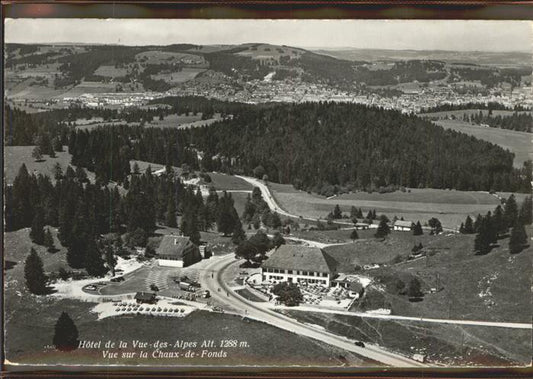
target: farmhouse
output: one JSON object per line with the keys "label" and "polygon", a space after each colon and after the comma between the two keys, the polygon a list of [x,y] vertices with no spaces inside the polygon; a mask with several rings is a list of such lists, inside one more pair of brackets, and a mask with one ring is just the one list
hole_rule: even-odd
{"label": "farmhouse", "polygon": [[268,282],[275,283],[287,281],[297,283],[305,282],[311,284],[318,284],[329,287],[332,279],[336,276],[336,269],[337,263],[332,257],[319,248],[296,245],[281,245],[267,260],[263,262],[261,269],[262,278],[263,282]]}
{"label": "farmhouse", "polygon": [[199,247],[192,242],[188,236],[165,235],[163,238],[156,252],[156,256],[158,259],[158,263],[160,266],[179,267],[187,267],[201,260],[202,258]]}
{"label": "farmhouse", "polygon": [[413,224],[411,221],[401,220],[396,220],[393,225],[393,229],[396,231],[411,231],[412,229]]}

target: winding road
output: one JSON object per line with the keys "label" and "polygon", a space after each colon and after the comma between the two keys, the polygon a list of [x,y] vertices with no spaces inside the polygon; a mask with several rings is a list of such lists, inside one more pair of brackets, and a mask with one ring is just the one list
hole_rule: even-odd
{"label": "winding road", "polygon": [[[221,257],[211,257],[212,261],[205,268],[200,276],[200,280],[202,287],[209,290],[216,301],[236,310],[236,313],[248,318],[264,322],[282,329],[318,340],[336,347],[382,363],[396,367],[422,367],[426,365],[398,354],[388,351],[378,345],[366,344],[365,348],[354,345],[354,341],[342,336],[336,335],[314,326],[301,323],[296,320],[276,312],[272,308],[284,309],[283,305],[274,307],[271,303],[257,303],[244,298],[227,285],[222,279],[224,271],[236,260],[232,253]],[[419,322],[511,328],[518,329],[532,329],[532,325],[528,323],[515,323],[425,318],[352,312],[321,309],[303,306],[299,306],[296,310],[305,311],[333,313],[359,317],[375,318],[391,320],[401,320]],[[237,176],[260,189],[264,199],[272,210],[282,215],[299,218],[300,216],[291,214],[282,209],[273,198],[268,187],[261,181],[254,178],[242,176]],[[306,242],[322,248],[328,245],[321,243],[299,239],[302,242]],[[319,220],[307,218],[306,220],[317,221]]]}
{"label": "winding road", "polygon": [[214,300],[227,305],[235,309],[244,317],[264,322],[282,329],[304,336],[309,337],[339,348],[382,363],[396,367],[413,367],[426,366],[421,363],[410,359],[401,355],[387,351],[375,345],[366,344],[364,348],[355,345],[354,341],[305,324],[261,306],[244,298],[231,289],[222,279],[223,272],[230,265],[236,261],[232,253],[218,258],[210,258],[213,260],[205,269],[200,276],[200,280],[202,287],[209,290]]}
{"label": "winding road", "polygon": [[[312,222],[324,221],[323,219],[319,219],[306,217],[289,213],[280,207],[273,197],[271,192],[267,185],[261,180],[254,178],[245,176],[235,175],[235,177],[239,178],[260,189],[263,199],[268,205],[271,211],[275,212],[281,215],[294,218],[300,218],[307,221],[314,221]],[[335,220],[334,222],[335,224],[351,226],[353,229],[354,225],[352,222],[346,222]]]}
{"label": "winding road", "polygon": [[[289,217],[298,218],[308,221],[316,222],[320,221],[324,222],[324,219],[319,219],[307,217],[303,217],[299,215],[292,214],[284,210],[276,201],[267,185],[261,180],[251,177],[244,176],[238,175],[234,175],[237,177],[260,189],[263,198],[266,202],[271,210],[276,212],[281,215]],[[348,226],[348,228],[342,228],[346,230],[354,228],[354,224],[351,222],[342,221],[338,220],[333,221],[334,224]],[[443,231],[448,232],[457,232],[456,228],[444,227],[443,225]],[[376,224],[370,226],[370,228],[377,228]]]}

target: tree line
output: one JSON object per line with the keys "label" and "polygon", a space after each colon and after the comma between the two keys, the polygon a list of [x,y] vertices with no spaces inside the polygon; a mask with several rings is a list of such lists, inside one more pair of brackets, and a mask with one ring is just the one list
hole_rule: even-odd
{"label": "tree line", "polygon": [[[219,121],[208,126],[183,130],[133,127],[98,128],[90,131],[75,131],[70,134],[69,149],[75,162],[96,172],[97,176],[109,176],[109,161],[118,166],[129,158],[176,166],[186,163],[193,169],[199,169],[243,173],[251,176],[258,166],[262,166],[269,179],[276,182],[293,184],[296,188],[319,193],[344,189],[375,190],[390,186],[449,188],[461,190],[491,190],[515,192],[530,192],[531,172],[526,166],[521,169],[513,169],[513,154],[496,145],[451,130],[447,130],[414,116],[354,104],[334,103],[303,103],[248,109],[230,119]],[[125,169],[113,169],[112,180],[118,180],[125,175]],[[198,158],[198,152],[203,153],[202,159]]]}
{"label": "tree line", "polygon": [[520,105],[516,105],[513,107],[509,107],[503,104],[496,102],[477,103],[471,102],[458,104],[446,103],[430,107],[423,108],[420,113],[430,113],[444,111],[462,110],[477,109],[495,110],[524,111],[531,110],[528,108]]}
{"label": "tree line", "polygon": [[525,229],[525,225],[530,225],[533,221],[533,205],[531,196],[526,197],[519,210],[514,195],[510,195],[510,197],[503,202],[505,206],[498,205],[493,212],[489,212],[483,216],[479,214],[474,221],[469,215],[461,225],[459,231],[464,234],[476,234],[474,242],[474,249],[477,254],[487,254],[498,240],[506,237],[511,229],[509,244],[509,251],[514,254],[520,252],[527,244],[528,239]]}
{"label": "tree line", "polygon": [[492,115],[490,111],[488,115],[484,115],[481,111],[477,114],[469,115],[463,114],[463,121],[479,124],[486,124],[491,127],[511,130],[527,132],[531,133],[533,126],[533,118],[531,114],[525,113],[518,113],[516,112],[509,116],[504,116],[498,115],[496,116]]}
{"label": "tree line", "polygon": [[[49,251],[55,249],[53,239],[47,226],[57,227],[59,243],[67,248],[67,264],[74,269],[85,269],[90,276],[101,276],[114,267],[114,255],[121,255],[124,243],[130,246],[145,246],[157,223],[176,228],[179,215],[181,217],[180,230],[196,243],[200,242],[199,231],[206,231],[215,227],[226,235],[232,235],[236,243],[246,239],[230,194],[224,193],[220,199],[215,189],[211,190],[205,202],[199,190],[195,191],[191,186],[185,186],[168,166],[165,173],[159,176],[153,175],[149,167],[143,174],[134,166],[128,192],[120,191],[118,186],[101,186],[90,182],[84,170],[78,167],[75,171],[70,165],[64,172],[56,165],[53,182],[48,175],[35,175],[28,172],[26,166],[22,165],[12,185],[5,188],[5,230],[12,231],[31,226],[30,237],[34,243],[48,247]],[[38,294],[45,286],[42,269],[33,265],[38,284],[27,286]],[[111,233],[112,237],[105,237]]]}

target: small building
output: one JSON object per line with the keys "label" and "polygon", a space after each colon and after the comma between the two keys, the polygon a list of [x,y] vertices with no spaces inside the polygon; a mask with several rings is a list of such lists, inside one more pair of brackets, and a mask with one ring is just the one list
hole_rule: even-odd
{"label": "small building", "polygon": [[332,280],[332,286],[341,287],[348,291],[350,297],[355,297],[359,298],[363,294],[364,290],[364,286],[363,285],[358,278],[352,275],[348,275],[343,273],[339,273],[337,277]]}
{"label": "small building", "polygon": [[351,297],[354,297],[359,298],[363,295],[364,291],[364,287],[363,286],[360,282],[356,281],[352,281],[349,285],[348,289],[350,298]]}
{"label": "small building", "polygon": [[365,230],[369,229],[369,224],[367,223],[361,222],[357,222],[354,226],[356,230]]}
{"label": "small building", "polygon": [[201,260],[202,258],[199,247],[191,241],[189,237],[173,235],[165,235],[156,251],[156,256],[158,260],[158,264],[161,266],[176,267],[187,267]]}
{"label": "small building", "polygon": [[297,245],[282,245],[272,253],[270,257],[262,263],[261,269],[262,281],[273,283],[285,282],[317,284],[329,287],[333,278],[337,275],[337,262],[330,256],[320,248]]}
{"label": "small building", "polygon": [[398,231],[411,231],[413,226],[413,222],[404,220],[396,220],[393,225],[393,230]]}
{"label": "small building", "polygon": [[137,292],[135,296],[135,299],[137,303],[141,303],[154,304],[156,301],[156,294],[151,292]]}

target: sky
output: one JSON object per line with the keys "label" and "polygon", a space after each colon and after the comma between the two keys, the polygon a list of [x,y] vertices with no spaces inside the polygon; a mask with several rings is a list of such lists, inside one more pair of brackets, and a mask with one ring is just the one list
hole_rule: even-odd
{"label": "sky", "polygon": [[533,51],[533,21],[449,20],[261,20],[244,19],[238,20],[218,19],[214,20],[196,19],[5,19],[5,43],[89,43],[139,45],[166,45],[176,43],[188,43],[204,45],[213,44],[235,44],[257,42],[308,48],[358,48],[432,50],[483,51],[503,52],[508,51]]}

